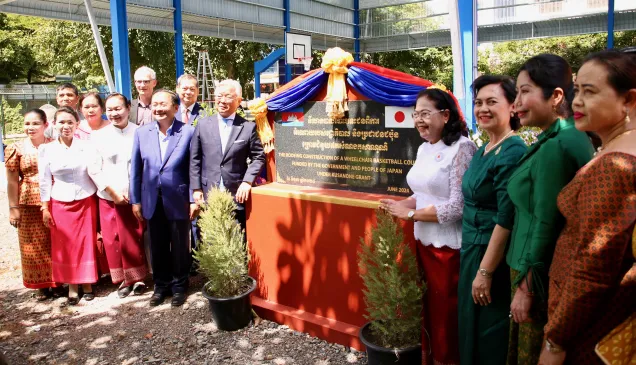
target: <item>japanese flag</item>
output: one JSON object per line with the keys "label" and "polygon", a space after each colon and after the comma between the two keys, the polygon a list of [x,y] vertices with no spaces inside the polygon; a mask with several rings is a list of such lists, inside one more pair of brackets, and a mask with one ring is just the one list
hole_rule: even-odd
{"label": "japanese flag", "polygon": [[414,121],[412,117],[412,113],[414,112],[414,107],[407,107],[385,106],[385,128],[414,128]]}

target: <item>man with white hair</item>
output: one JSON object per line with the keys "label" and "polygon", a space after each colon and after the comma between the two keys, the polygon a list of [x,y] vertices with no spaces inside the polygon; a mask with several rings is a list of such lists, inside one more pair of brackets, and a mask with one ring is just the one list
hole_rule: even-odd
{"label": "man with white hair", "polygon": [[201,106],[197,101],[199,93],[199,84],[197,79],[194,75],[188,74],[182,74],[177,81],[176,91],[180,99],[180,104],[179,111],[176,116],[177,120],[187,124],[194,124],[195,120],[203,116],[204,109]]}
{"label": "man with white hair", "polygon": [[227,190],[234,196],[238,206],[236,213],[236,218],[244,230],[246,219],[244,205],[248,200],[251,187],[263,166],[265,161],[264,151],[256,130],[256,123],[246,120],[236,113],[242,99],[242,87],[236,80],[224,80],[217,87],[215,91],[215,102],[217,114],[200,119],[196,126],[191,143],[190,158],[190,185],[196,203],[201,204],[207,197],[208,191],[213,187],[220,187]]}
{"label": "man with white hair", "polygon": [[131,102],[131,109],[129,115],[129,122],[142,126],[151,122],[152,120],[152,114],[150,105],[154,89],[157,84],[155,71],[146,66],[142,66],[135,71],[134,76],[134,82],[139,97]]}

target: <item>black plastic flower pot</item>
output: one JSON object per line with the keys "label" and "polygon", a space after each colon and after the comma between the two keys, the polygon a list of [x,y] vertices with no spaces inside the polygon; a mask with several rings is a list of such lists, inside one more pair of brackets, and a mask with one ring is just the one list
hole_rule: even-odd
{"label": "black plastic flower pot", "polygon": [[234,297],[226,298],[215,297],[208,294],[205,289],[207,282],[203,287],[202,292],[203,296],[209,301],[209,307],[213,318],[218,328],[225,331],[234,331],[246,327],[250,322],[252,318],[250,294],[256,289],[256,280],[249,276],[251,282],[249,290],[244,293]]}
{"label": "black plastic flower pot", "polygon": [[416,346],[409,347],[398,349],[387,348],[376,345],[373,341],[373,336],[370,330],[370,326],[371,322],[367,322],[359,331],[359,337],[362,343],[366,346],[368,365],[405,365],[422,364],[422,351],[421,344]]}

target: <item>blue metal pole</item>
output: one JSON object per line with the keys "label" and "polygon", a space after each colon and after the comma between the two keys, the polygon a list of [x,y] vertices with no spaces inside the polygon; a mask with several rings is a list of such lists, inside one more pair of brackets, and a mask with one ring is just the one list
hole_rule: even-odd
{"label": "blue metal pole", "polygon": [[358,63],[360,60],[360,19],[359,4],[359,0],[354,0],[354,60]]}
{"label": "blue metal pole", "polygon": [[460,31],[463,60],[464,92],[465,97],[463,103],[464,115],[469,128],[473,128],[473,115],[471,86],[475,76],[473,66],[476,60],[476,19],[476,14],[477,8],[475,0],[458,0],[458,5],[459,27]]}
{"label": "blue metal pole", "polygon": [[271,53],[266,57],[262,60],[254,62],[254,72],[255,78],[254,82],[255,94],[256,97],[260,97],[260,74],[266,70],[275,63],[282,57],[286,57],[286,52],[285,48],[279,48]]}
{"label": "blue metal pole", "polygon": [[608,20],[607,33],[608,31],[607,40],[607,48],[610,49],[614,47],[614,6],[615,1],[613,0],[609,0],[608,3]]}
{"label": "blue metal pole", "polygon": [[130,99],[132,94],[131,91],[131,76],[129,50],[128,37],[126,6],[126,0],[110,0],[111,21],[114,65],[115,84],[117,91],[121,93]]}
{"label": "blue metal pole", "polygon": [[[290,6],[291,8],[290,0],[285,0],[283,1],[284,7],[284,23],[286,33],[291,31],[291,17]],[[291,67],[292,66],[287,63],[286,55],[285,58],[285,81],[286,83],[290,81],[291,81],[292,76],[291,75]]]}
{"label": "blue metal pole", "polygon": [[183,46],[182,23],[182,17],[181,0],[173,0],[173,4],[174,10],[173,18],[175,35],[174,42],[175,52],[176,74],[177,80],[184,72],[184,51]]}

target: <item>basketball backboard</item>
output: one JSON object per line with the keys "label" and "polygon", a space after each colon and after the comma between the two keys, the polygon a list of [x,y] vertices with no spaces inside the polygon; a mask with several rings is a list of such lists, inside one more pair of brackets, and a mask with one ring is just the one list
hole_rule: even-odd
{"label": "basketball backboard", "polygon": [[286,63],[291,65],[296,64],[302,64],[301,59],[311,56],[312,51],[311,36],[307,35],[287,32],[285,37],[286,57]]}

